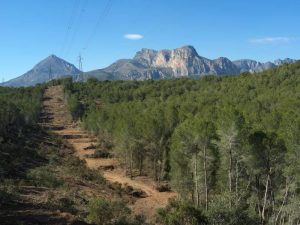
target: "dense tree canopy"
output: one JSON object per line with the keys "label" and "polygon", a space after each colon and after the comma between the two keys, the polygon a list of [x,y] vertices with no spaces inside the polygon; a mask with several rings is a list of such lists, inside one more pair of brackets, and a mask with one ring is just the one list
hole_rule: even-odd
{"label": "dense tree canopy", "polygon": [[[122,159],[127,172],[132,176],[146,174],[153,177],[157,182],[170,181],[174,189],[180,193],[182,198],[192,201],[196,207],[203,207],[208,215],[220,213],[220,218],[225,215],[247,215],[248,222],[259,218],[261,223],[286,224],[299,224],[299,193],[300,87],[300,62],[290,65],[284,65],[272,70],[268,70],[258,74],[244,74],[237,76],[204,76],[198,80],[180,79],[153,81],[110,81],[98,82],[92,79],[84,83],[66,83],[65,90],[72,100],[82,104],[79,115],[85,128],[97,135],[102,141],[111,143],[114,153]],[[228,219],[212,224],[234,224]],[[217,205],[223,205],[223,210]],[[224,212],[224,207],[229,210]]]}

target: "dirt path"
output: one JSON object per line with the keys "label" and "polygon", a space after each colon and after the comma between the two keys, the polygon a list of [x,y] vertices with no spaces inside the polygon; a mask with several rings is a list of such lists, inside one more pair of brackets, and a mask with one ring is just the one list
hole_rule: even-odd
{"label": "dirt path", "polygon": [[123,185],[129,185],[136,189],[139,189],[146,193],[147,197],[137,199],[134,204],[129,206],[135,214],[144,214],[147,219],[152,219],[157,208],[164,207],[167,203],[169,199],[176,196],[176,194],[172,192],[158,192],[155,188],[155,183],[146,177],[140,177],[132,179],[126,177],[123,170],[119,167],[118,161],[114,158],[102,159],[87,158],[87,154],[93,154],[94,150],[86,150],[84,149],[92,145],[96,145],[96,138],[90,135],[85,131],[81,130],[77,125],[72,122],[71,116],[66,107],[63,100],[63,91],[61,86],[54,86],[49,88],[45,91],[43,104],[44,116],[44,122],[46,127],[49,127],[49,129],[67,140],[74,148],[77,156],[87,162],[88,167],[95,169],[105,166],[113,166],[115,170],[109,171],[102,171],[104,177],[110,182],[117,182]]}

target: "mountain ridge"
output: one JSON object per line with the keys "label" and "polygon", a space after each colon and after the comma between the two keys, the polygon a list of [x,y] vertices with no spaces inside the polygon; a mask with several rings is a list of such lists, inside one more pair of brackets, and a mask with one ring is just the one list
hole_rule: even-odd
{"label": "mountain ridge", "polygon": [[180,48],[170,49],[156,50],[144,48],[137,52],[132,59],[124,59],[118,60],[105,68],[85,72],[84,79],[88,79],[90,77],[94,77],[100,80],[135,80],[158,79],[182,77],[210,75],[227,75],[231,74],[233,75],[245,72],[256,73],[268,69],[274,68],[285,63],[291,63],[296,62],[296,60],[287,58],[264,63],[258,61],[246,59],[236,60],[232,61],[225,57],[220,57],[216,59],[209,59],[199,55],[194,47],[189,45]]}
{"label": "mountain ridge", "polygon": [[236,60],[232,61],[225,57],[221,57],[214,59],[209,59],[199,55],[195,48],[189,44],[180,48],[156,50],[152,49],[144,48],[137,52],[132,59],[119,59],[107,67],[86,72],[82,76],[78,77],[82,72],[72,64],[52,54],[38,63],[30,70],[21,76],[0,84],[2,86],[12,86],[16,87],[23,86],[32,86],[36,84],[46,82],[52,79],[57,79],[69,76],[73,77],[77,81],[84,81],[91,77],[101,80],[133,80],[162,79],[182,77],[212,75],[234,75],[246,72],[254,73],[261,72],[267,69],[275,68],[285,63],[289,64],[297,61],[289,58],[283,59],[278,59],[273,62],[268,62],[264,63],[249,59]]}

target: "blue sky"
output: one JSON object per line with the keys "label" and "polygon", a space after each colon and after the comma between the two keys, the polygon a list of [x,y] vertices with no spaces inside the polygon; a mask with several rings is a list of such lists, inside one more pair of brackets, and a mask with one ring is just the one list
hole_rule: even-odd
{"label": "blue sky", "polygon": [[120,58],[131,58],[140,48],[166,49],[180,47],[186,45],[193,45],[200,55],[208,58],[227,57],[232,60],[246,58],[265,61],[288,57],[300,59],[300,31],[299,27],[300,15],[300,0],[175,0],[17,0],[0,0],[0,79],[7,80],[20,75],[32,68],[35,64],[50,54],[54,54],[76,65],[79,53],[82,54],[84,71],[105,67]]}

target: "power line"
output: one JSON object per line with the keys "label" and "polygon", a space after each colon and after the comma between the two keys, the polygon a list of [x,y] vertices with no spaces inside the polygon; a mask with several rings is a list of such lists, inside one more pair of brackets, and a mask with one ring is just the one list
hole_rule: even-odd
{"label": "power line", "polygon": [[67,43],[69,40],[70,33],[74,23],[74,19],[77,17],[75,15],[79,4],[79,0],[74,0],[73,8],[72,8],[69,20],[67,24],[66,30],[64,38],[62,45],[61,52],[61,54],[62,56],[65,51],[65,50]]}
{"label": "power line", "polygon": [[78,67],[80,71],[80,73],[78,75],[77,81],[83,81],[83,72],[82,59],[83,61],[81,54],[79,54],[78,59]]}
{"label": "power line", "polygon": [[[68,54],[71,48],[72,48],[73,42],[78,32],[81,20],[87,6],[88,2],[88,0],[86,0],[80,4],[80,0],[75,0],[73,6],[73,8],[71,12],[70,18],[67,24],[66,31],[64,39],[61,50],[61,55],[65,54],[64,53]],[[82,49],[82,51],[85,51],[88,47],[94,37],[95,36],[99,26],[109,14],[111,10],[112,6],[113,0],[108,0],[103,10],[99,15],[98,19],[95,26]],[[77,80],[83,80],[82,58],[81,53],[78,58],[79,68],[79,69],[82,72],[78,75]],[[77,22],[78,26],[73,31],[74,24],[76,24]],[[79,12],[78,16],[76,16],[77,14],[78,8],[79,6]],[[71,34],[72,29],[73,33]],[[69,46],[68,44],[69,41]]]}
{"label": "power line", "polygon": [[[62,4],[63,2],[61,9],[60,15],[59,18],[62,18],[66,15],[68,6],[67,3],[67,1],[63,1]],[[61,53],[63,45],[63,39],[61,42],[60,39],[57,43],[57,52],[60,52]],[[61,36],[63,36],[62,34]]]}
{"label": "power line", "polygon": [[49,67],[49,81],[51,81],[53,79],[52,66],[51,64]]}
{"label": "power line", "polygon": [[112,7],[113,0],[108,0],[103,11],[99,16],[96,24],[89,37],[88,37],[87,41],[82,50],[83,51],[85,51],[88,47],[90,43],[95,35],[97,31],[99,26],[109,14],[110,11]]}
{"label": "power line", "polygon": [[82,57],[80,53],[78,58],[79,64],[79,70],[82,71],[83,71],[82,64]]}
{"label": "power line", "polygon": [[75,28],[71,37],[69,45],[66,51],[66,56],[68,55],[71,49],[74,42],[74,40],[77,35],[78,31],[80,27],[81,21],[84,13],[85,13],[89,0],[86,0],[82,2],[80,9],[79,14],[75,23],[73,24],[77,24],[76,28],[74,25]]}

